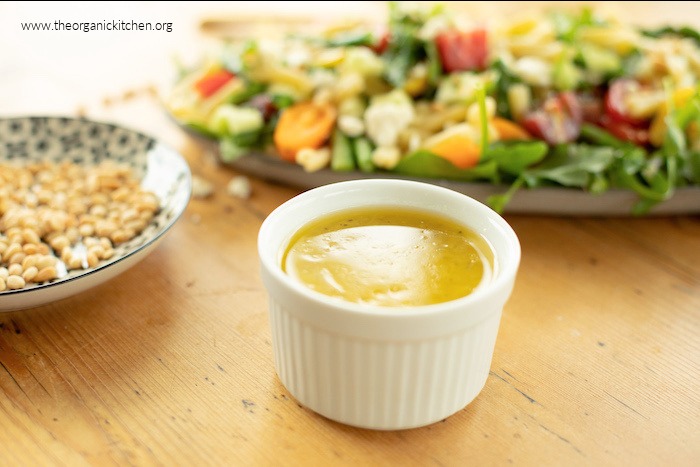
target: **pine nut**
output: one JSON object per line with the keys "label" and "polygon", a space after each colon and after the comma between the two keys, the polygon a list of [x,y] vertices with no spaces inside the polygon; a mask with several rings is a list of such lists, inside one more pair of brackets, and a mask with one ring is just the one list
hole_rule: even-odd
{"label": "pine nut", "polygon": [[86,257],[87,261],[88,267],[92,268],[96,266],[99,262],[99,258],[98,257],[95,253],[91,252],[89,252]]}
{"label": "pine nut", "polygon": [[80,238],[80,234],[77,228],[75,227],[71,227],[66,230],[66,236],[71,244],[72,244],[76,243],[79,239]]}
{"label": "pine nut", "polygon": [[73,254],[72,248],[70,247],[65,247],[60,253],[60,258],[63,262],[67,263],[69,261]]}
{"label": "pine nut", "polygon": [[38,235],[35,231],[31,229],[25,228],[22,233],[23,239],[25,244],[37,244],[41,241]]}
{"label": "pine nut", "polygon": [[87,248],[87,251],[88,255],[92,254],[96,256],[97,258],[101,258],[104,252],[104,248],[99,244],[95,245],[93,245]]}
{"label": "pine nut", "polygon": [[45,282],[52,279],[56,278],[58,275],[56,268],[53,266],[49,266],[39,270],[37,275],[33,280],[38,283]]}
{"label": "pine nut", "polygon": [[124,223],[124,225],[123,225],[125,229],[130,229],[136,232],[140,232],[145,228],[147,224],[144,220],[140,219],[136,219]]}
{"label": "pine nut", "polygon": [[70,245],[70,240],[64,235],[60,235],[55,238],[49,243],[52,248],[56,251],[61,251]]}
{"label": "pine nut", "polygon": [[84,238],[83,240],[83,244],[88,248],[96,245],[100,245],[100,241],[98,238],[90,236],[91,237]]}
{"label": "pine nut", "polygon": [[36,263],[36,266],[40,271],[45,268],[51,266],[55,266],[57,260],[55,257],[48,255],[44,255],[39,258]]}
{"label": "pine nut", "polygon": [[22,251],[19,252],[15,253],[9,260],[9,264],[21,264],[25,258],[27,254]]}
{"label": "pine nut", "polygon": [[13,290],[24,288],[26,284],[24,279],[19,275],[10,275],[7,280],[6,283],[8,289]]}
{"label": "pine nut", "polygon": [[89,237],[93,235],[95,230],[93,225],[89,223],[85,223],[81,224],[78,230],[80,235],[84,237]]}
{"label": "pine nut", "polygon": [[114,222],[103,220],[101,220],[96,223],[95,228],[95,232],[98,236],[103,237],[107,237],[111,235],[117,228],[116,224]]}
{"label": "pine nut", "polygon": [[130,238],[125,230],[119,229],[113,232],[110,236],[110,238],[115,245],[118,244],[122,243],[130,239]]}
{"label": "pine nut", "polygon": [[25,282],[30,282],[36,277],[38,273],[38,269],[34,266],[32,266],[24,270],[21,277],[23,278]]}
{"label": "pine nut", "polygon": [[23,250],[27,255],[31,255],[35,254],[39,252],[39,244],[29,243],[26,244],[22,246]]}
{"label": "pine nut", "polygon": [[23,272],[21,264],[20,264],[14,263],[16,264],[10,264],[7,269],[8,271],[9,276],[14,275],[19,275]]}
{"label": "pine nut", "polygon": [[11,243],[5,250],[3,253],[2,257],[3,261],[7,262],[13,255],[17,253],[22,251],[22,246],[18,243]]}
{"label": "pine nut", "polygon": [[83,262],[81,257],[77,255],[72,255],[68,260],[66,263],[68,269],[73,270],[78,269],[82,269],[83,267]]}
{"label": "pine nut", "polygon": [[23,260],[21,264],[23,269],[25,270],[37,264],[39,257],[39,255],[27,255]]}
{"label": "pine nut", "polygon": [[101,204],[97,204],[99,205],[93,205],[88,211],[90,215],[98,217],[105,217],[107,214],[107,210],[105,206]]}

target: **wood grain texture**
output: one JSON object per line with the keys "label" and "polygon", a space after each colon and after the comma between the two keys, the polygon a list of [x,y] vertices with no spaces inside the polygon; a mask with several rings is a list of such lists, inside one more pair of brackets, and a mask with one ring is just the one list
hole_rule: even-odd
{"label": "wood grain texture", "polygon": [[[266,296],[259,278],[255,236],[265,215],[299,191],[253,179],[253,196],[246,201],[227,196],[225,187],[235,172],[217,166],[207,152],[166,119],[157,101],[145,95],[106,106],[101,96],[118,95],[134,84],[134,73],[157,82],[168,73],[160,61],[150,71],[127,66],[76,92],[66,77],[74,71],[56,69],[46,75],[48,90],[64,89],[66,93],[52,100],[39,88],[35,94],[2,92],[1,114],[86,111],[89,117],[112,120],[153,133],[184,153],[193,171],[215,183],[215,195],[205,200],[193,199],[182,217],[151,256],[114,280],[74,297],[39,308],[0,315],[0,465],[571,465],[698,465],[700,445],[700,217],[637,219],[561,218],[506,216],[521,240],[523,255],[515,290],[504,311],[490,376],[482,393],[468,407],[448,419],[425,428],[394,432],[360,430],[329,421],[300,406],[282,387],[273,370]],[[41,57],[65,53],[59,36],[54,44],[19,35],[16,23],[27,15],[27,7],[0,3],[0,33],[26,39],[19,51],[0,50],[0,89],[20,89],[25,79],[45,70]],[[138,63],[149,61],[151,52],[140,41],[158,41],[158,55],[189,48],[197,21],[191,4],[174,14],[180,29],[165,40],[124,34],[117,37]],[[153,15],[153,4],[130,7],[133,14]],[[669,12],[650,3],[642,13]],[[95,64],[109,61],[109,57],[94,55]]]}

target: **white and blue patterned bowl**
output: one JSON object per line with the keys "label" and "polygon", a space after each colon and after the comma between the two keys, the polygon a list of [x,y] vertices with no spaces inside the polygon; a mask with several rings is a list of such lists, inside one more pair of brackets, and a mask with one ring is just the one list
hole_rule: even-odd
{"label": "white and blue patterned bowl", "polygon": [[0,163],[13,162],[51,161],[55,162],[70,161],[77,164],[96,165],[107,159],[131,167],[144,189],[154,192],[160,200],[160,208],[150,224],[136,237],[115,247],[115,254],[109,260],[101,261],[96,267],[83,270],[61,271],[57,279],[43,284],[32,284],[22,289],[0,292],[0,312],[35,307],[68,297],[100,284],[125,271],[149,254],[184,211],[189,201],[191,192],[191,174],[187,164],[180,154],[151,137],[135,131],[115,125],[87,120],[61,117],[17,117],[13,118],[0,118]]}

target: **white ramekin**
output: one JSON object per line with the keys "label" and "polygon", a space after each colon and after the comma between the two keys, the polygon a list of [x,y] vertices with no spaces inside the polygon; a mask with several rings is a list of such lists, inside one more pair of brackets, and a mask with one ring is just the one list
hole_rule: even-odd
{"label": "white ramekin", "polygon": [[[419,427],[441,420],[462,409],[478,395],[487,380],[503,307],[512,290],[520,259],[520,245],[512,228],[494,211],[471,198],[451,190],[430,184],[403,180],[367,179],[332,184],[304,192],[275,209],[262,224],[258,238],[262,277],[269,296],[269,312],[276,371],[282,383],[301,404],[332,420],[359,427],[387,430]],[[284,273],[281,268],[281,256],[293,233],[311,220],[339,210],[372,205],[411,207],[430,211],[453,218],[484,236],[493,248],[496,260],[495,274],[491,282],[465,297],[453,301],[427,306],[396,308],[362,305],[333,299],[309,289]]]}

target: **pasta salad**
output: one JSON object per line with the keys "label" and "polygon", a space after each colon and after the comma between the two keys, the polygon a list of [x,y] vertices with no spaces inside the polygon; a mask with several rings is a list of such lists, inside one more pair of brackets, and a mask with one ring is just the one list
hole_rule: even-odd
{"label": "pasta salad", "polygon": [[274,41],[261,38],[226,43],[218,57],[183,74],[168,102],[169,111],[182,123],[219,141],[222,157],[226,162],[251,152],[266,153],[312,172],[323,169],[337,171],[387,172],[412,176],[507,185],[502,193],[488,199],[492,207],[500,212],[518,189],[557,186],[586,190],[593,195],[614,188],[634,190],[640,198],[633,212],[641,214],[673,195],[675,188],[700,184],[700,97],[697,90],[700,73],[700,34],[688,26],[644,30],[584,7],[576,12],[552,11],[485,24],[458,17],[441,5],[417,7],[391,3],[386,25],[351,24],[330,27],[319,35],[293,35]]}

